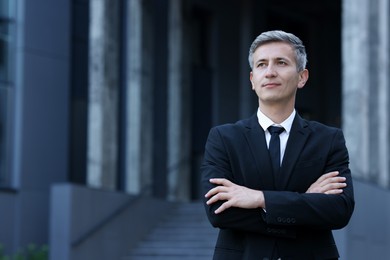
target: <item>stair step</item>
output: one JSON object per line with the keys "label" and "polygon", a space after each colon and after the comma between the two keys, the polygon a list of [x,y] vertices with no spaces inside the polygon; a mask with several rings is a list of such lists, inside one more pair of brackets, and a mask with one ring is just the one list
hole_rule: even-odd
{"label": "stair step", "polygon": [[204,208],[201,202],[193,203],[181,203],[174,209],[172,213],[167,215],[165,219],[142,241],[139,243],[138,247],[134,249],[125,257],[121,260],[177,260],[181,259],[190,260],[194,260],[211,259],[213,254],[216,239],[218,231],[211,226],[207,219]]}

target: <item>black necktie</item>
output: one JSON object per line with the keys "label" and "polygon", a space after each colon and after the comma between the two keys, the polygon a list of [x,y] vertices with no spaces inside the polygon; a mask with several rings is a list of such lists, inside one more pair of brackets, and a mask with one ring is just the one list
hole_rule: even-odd
{"label": "black necktie", "polygon": [[280,167],[280,158],[281,154],[280,149],[280,141],[279,136],[284,130],[284,128],[282,127],[270,126],[268,129],[271,135],[271,137],[269,145],[269,153],[271,158],[272,166],[274,174],[278,174]]}

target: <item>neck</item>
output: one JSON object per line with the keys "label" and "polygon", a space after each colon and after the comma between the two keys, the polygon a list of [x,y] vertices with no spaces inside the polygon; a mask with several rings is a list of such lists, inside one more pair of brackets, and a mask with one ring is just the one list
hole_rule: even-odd
{"label": "neck", "polygon": [[294,109],[294,105],[292,106],[281,106],[283,107],[277,106],[265,106],[261,104],[259,104],[259,108],[262,113],[268,117],[275,123],[279,124],[286,120],[291,114],[292,113]]}

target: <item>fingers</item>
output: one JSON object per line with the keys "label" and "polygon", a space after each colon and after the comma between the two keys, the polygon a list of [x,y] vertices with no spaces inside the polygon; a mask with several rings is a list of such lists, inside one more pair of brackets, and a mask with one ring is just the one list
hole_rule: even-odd
{"label": "fingers", "polygon": [[210,190],[205,194],[205,198],[209,198],[209,200],[205,204],[210,205],[218,201],[222,200],[226,200],[216,211],[215,209],[215,214],[221,213],[221,212],[230,207],[231,202],[229,202],[230,197],[231,197],[228,192],[233,183],[226,179],[222,178],[216,178],[208,180],[212,183],[218,185]]}
{"label": "fingers", "polygon": [[208,205],[218,202],[218,201],[222,203],[214,212],[218,214],[224,211],[229,208],[233,207],[244,208],[253,208],[262,207],[264,203],[264,196],[262,192],[257,190],[254,190],[235,184],[227,179],[217,178],[215,179],[210,179],[210,183],[216,184],[220,186],[214,187],[207,192],[204,196],[208,199],[206,203]]}
{"label": "fingers", "polygon": [[216,214],[218,214],[231,207],[231,201],[227,201],[223,203],[218,209],[213,212]]}
{"label": "fingers", "polygon": [[330,172],[322,175],[316,182],[316,183],[320,183],[330,178],[337,176],[340,173],[337,171],[332,171],[334,172]]}
{"label": "fingers", "polygon": [[337,171],[333,171],[335,172],[330,172],[323,175],[314,183],[311,185],[307,192],[310,193],[314,193],[335,194],[339,194],[343,192],[343,188],[344,188],[348,185],[345,183],[346,179],[345,177],[340,177],[338,176],[339,172]]}
{"label": "fingers", "polygon": [[323,193],[330,194],[335,194],[342,193],[342,189],[346,187],[348,185],[343,181],[345,181],[345,177],[344,180],[343,180],[339,182],[333,182],[326,185],[322,187],[323,189]]}
{"label": "fingers", "polygon": [[[207,195],[213,190],[217,188],[215,188],[211,190],[206,194],[206,198],[210,198],[209,199],[206,203],[208,205],[209,205],[221,200],[229,200],[230,198],[229,193],[227,191],[217,192],[213,193],[208,196]],[[210,197],[211,195],[211,199]]]}
{"label": "fingers", "polygon": [[335,172],[330,172],[323,175],[314,183],[322,187],[326,186],[330,184],[342,183],[346,181],[346,178],[337,176],[340,173],[337,171],[333,171]]}
{"label": "fingers", "polygon": [[343,183],[347,180],[346,179],[345,177],[331,177],[333,178],[329,178],[321,182],[320,184],[322,187],[330,185],[331,187],[334,184],[338,184]]}
{"label": "fingers", "polygon": [[214,178],[209,180],[210,182],[211,183],[219,185],[228,186],[232,186],[233,184],[232,182],[224,178]]}
{"label": "fingers", "polygon": [[341,189],[334,189],[324,192],[324,194],[339,194],[343,193],[343,190]]}
{"label": "fingers", "polygon": [[231,195],[229,192],[229,188],[233,186],[233,183],[226,179],[222,178],[216,178],[208,180],[211,181],[209,182],[220,186],[215,187],[208,191],[205,195],[205,197],[210,199],[205,204],[210,205],[218,201],[225,201],[221,206],[214,211],[215,214],[218,214],[231,207],[232,205]]}
{"label": "fingers", "polygon": [[209,198],[219,193],[227,192],[228,188],[224,186],[219,186],[215,187],[208,191],[205,195],[206,198]]}
{"label": "fingers", "polygon": [[205,195],[206,198],[208,198],[218,193],[223,192],[227,192],[227,188],[232,186],[233,183],[226,179],[220,178],[216,178],[214,179],[210,179],[209,182],[214,184],[221,185],[216,187],[208,191]]}

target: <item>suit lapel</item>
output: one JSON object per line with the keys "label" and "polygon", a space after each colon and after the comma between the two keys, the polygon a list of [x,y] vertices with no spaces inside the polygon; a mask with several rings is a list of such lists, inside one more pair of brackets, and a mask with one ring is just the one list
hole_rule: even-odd
{"label": "suit lapel", "polygon": [[264,130],[260,126],[258,122],[257,116],[256,114],[247,121],[245,127],[246,127],[245,134],[246,139],[252,153],[256,167],[258,171],[258,175],[254,176],[247,176],[250,181],[254,180],[252,183],[259,183],[262,189],[268,190],[273,190],[275,187],[275,182],[271,167],[270,159],[265,139]]}
{"label": "suit lapel", "polygon": [[297,114],[295,117],[288,140],[281,168],[280,174],[283,174],[277,180],[276,188],[279,190],[285,190],[287,186],[292,173],[293,169],[309,136],[311,131],[306,122]]}

